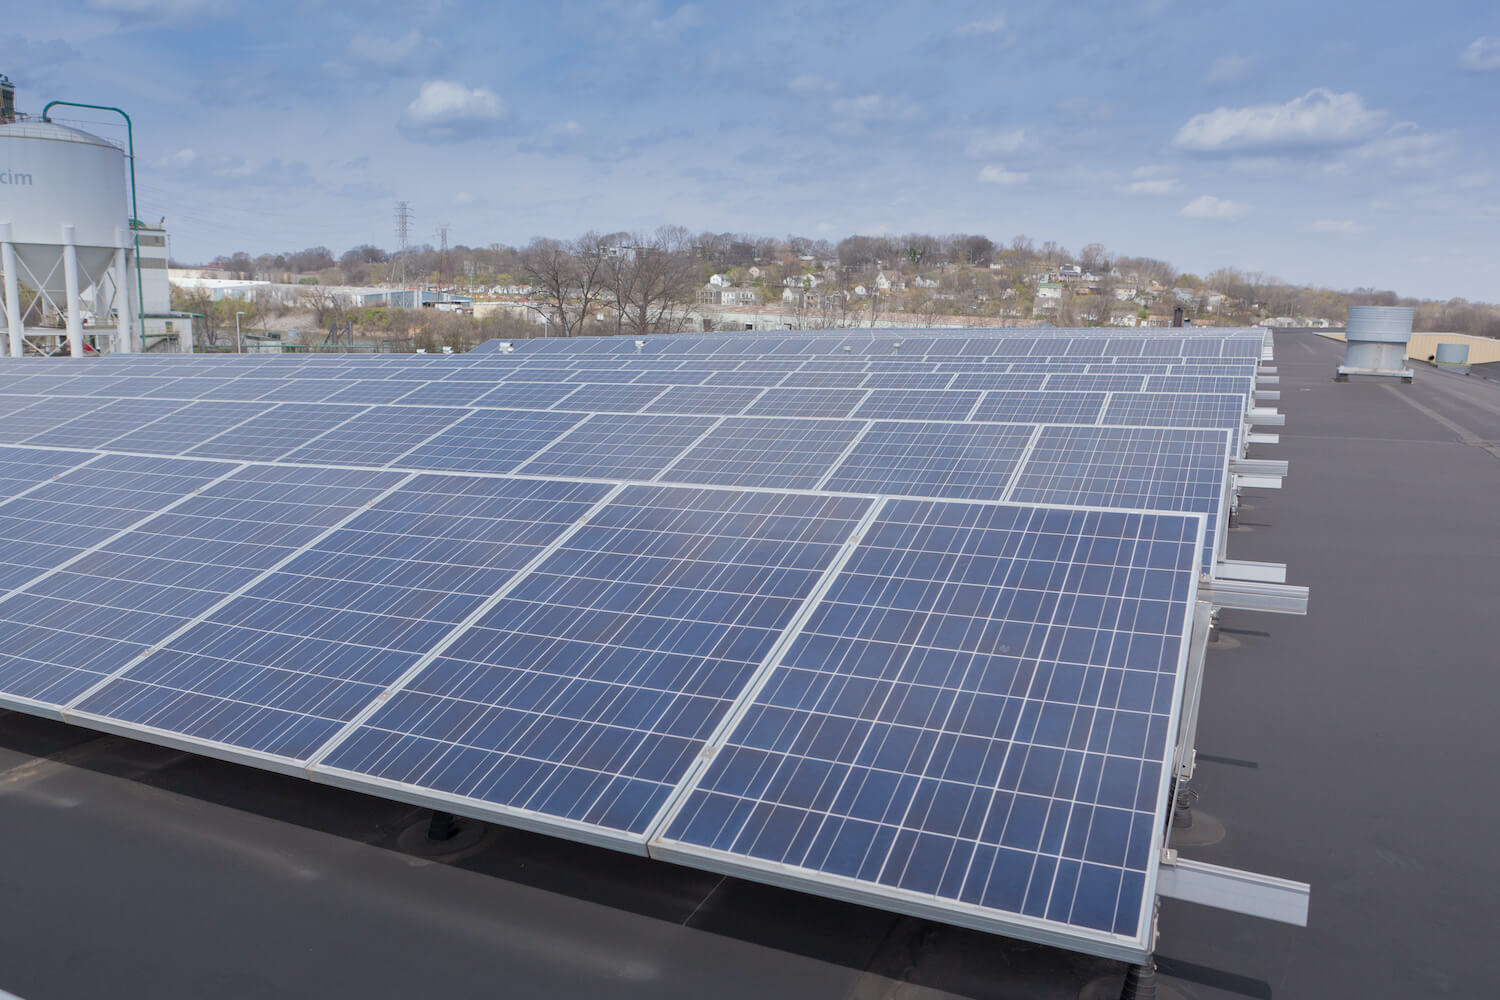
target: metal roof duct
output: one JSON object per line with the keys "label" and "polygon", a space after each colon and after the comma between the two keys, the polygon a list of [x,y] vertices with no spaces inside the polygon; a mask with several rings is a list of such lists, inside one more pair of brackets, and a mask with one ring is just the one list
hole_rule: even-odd
{"label": "metal roof duct", "polygon": [[1464,343],[1439,343],[1436,348],[1434,364],[1438,367],[1466,374],[1469,372],[1469,345]]}
{"label": "metal roof duct", "polygon": [[1414,373],[1406,365],[1407,346],[1412,330],[1414,310],[1410,307],[1353,306],[1348,311],[1346,330],[1346,352],[1344,363],[1337,368],[1337,380],[1346,381],[1349,375],[1374,375],[1398,377],[1410,382]]}

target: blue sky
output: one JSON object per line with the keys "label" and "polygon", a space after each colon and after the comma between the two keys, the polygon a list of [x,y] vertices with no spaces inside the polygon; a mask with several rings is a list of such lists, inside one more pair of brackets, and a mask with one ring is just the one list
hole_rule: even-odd
{"label": "blue sky", "polygon": [[677,223],[695,229],[838,238],[854,232],[982,232],[1002,242],[1017,234],[1164,258],[1187,271],[1229,266],[1343,288],[1374,286],[1426,297],[1500,301],[1500,3],[1490,0],[1325,2],[1269,0],[1139,0],[991,3],[754,2],[346,3],[209,0],[54,0],[13,14],[0,66],[18,85],[22,111],[56,98],[122,105],[135,120],[142,217],[167,216],[177,257],[393,242],[394,202],[410,201],[419,242],[449,222],[453,242],[479,245]]}

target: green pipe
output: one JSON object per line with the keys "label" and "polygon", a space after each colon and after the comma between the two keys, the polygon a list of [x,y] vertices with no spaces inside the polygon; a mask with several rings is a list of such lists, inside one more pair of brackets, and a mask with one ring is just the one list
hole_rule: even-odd
{"label": "green pipe", "polygon": [[130,117],[121,108],[57,100],[45,104],[42,113],[42,121],[50,121],[48,114],[54,106],[63,106],[112,112],[120,114],[126,123],[131,189],[131,206],[132,216],[130,222],[136,254],[137,300],[138,310],[138,330],[142,350],[145,350],[144,335],[144,307],[140,260],[139,229],[141,225],[139,218],[134,164],[133,131]]}

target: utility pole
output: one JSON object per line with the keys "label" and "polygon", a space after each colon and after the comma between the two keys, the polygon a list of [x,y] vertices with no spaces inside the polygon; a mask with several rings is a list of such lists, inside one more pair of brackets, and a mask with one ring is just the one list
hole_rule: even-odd
{"label": "utility pole", "polygon": [[236,325],[236,337],[237,353],[244,353],[243,346],[243,342],[241,332],[241,318],[245,313],[242,311],[236,311],[235,315]]}
{"label": "utility pole", "polygon": [[406,283],[406,256],[409,244],[412,217],[409,202],[400,200],[396,205],[395,214],[397,248],[394,260],[393,277],[398,286]]}

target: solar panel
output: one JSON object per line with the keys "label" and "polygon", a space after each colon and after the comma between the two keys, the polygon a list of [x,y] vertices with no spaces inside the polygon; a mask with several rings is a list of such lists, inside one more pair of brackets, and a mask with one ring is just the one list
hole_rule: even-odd
{"label": "solar panel", "polygon": [[830,389],[775,388],[766,390],[745,412],[748,416],[781,416],[845,418],[863,402],[868,392],[862,389]]}
{"label": "solar panel", "polygon": [[[369,378],[360,378],[329,394],[325,401],[334,403],[390,404],[414,394],[444,383],[436,383],[413,390],[409,382]],[[494,388],[494,382],[485,383],[479,395]],[[421,402],[437,402],[437,400],[411,400]]]}
{"label": "solar panel", "polygon": [[[0,508],[0,593],[15,589],[41,572],[51,570],[129,525],[232,469],[233,465],[144,457],[109,455],[51,478]],[[80,463],[93,456],[76,455]]]}
{"label": "solar panel", "polygon": [[738,415],[756,400],[766,390],[757,387],[705,386],[675,386],[645,407],[643,412],[656,413],[678,413],[702,415]]}
{"label": "solar panel", "polygon": [[[0,604],[0,695],[58,709],[188,624],[396,482],[396,475],[250,465],[183,498],[175,506],[94,547],[67,567],[35,581],[21,593],[13,593]],[[227,463],[181,463],[177,466],[215,476],[237,468]]]}
{"label": "solar panel", "polygon": [[1243,396],[1234,394],[1158,393],[1115,394],[1111,397],[1099,423],[1109,425],[1207,427],[1233,429],[1237,433],[1244,421],[1245,401]]}
{"label": "solar panel", "polygon": [[1024,423],[1076,423],[1091,424],[1097,421],[1108,397],[1103,392],[991,391],[986,393],[973,415],[973,420]]}
{"label": "solar panel", "polygon": [[981,424],[928,424],[920,422],[877,422],[827,479],[824,488],[830,491],[971,499],[1000,499],[1032,434],[1032,428]]}
{"label": "solar panel", "polygon": [[0,443],[15,444],[48,432],[62,424],[94,411],[114,401],[109,399],[81,399],[65,397],[44,397],[23,408],[9,414],[0,422]]}
{"label": "solar panel", "polygon": [[548,408],[576,391],[576,386],[553,383],[518,381],[511,381],[500,385],[475,401],[476,406],[524,409],[529,408]]}
{"label": "solar panel", "polygon": [[981,397],[981,393],[974,391],[873,389],[869,394],[865,402],[851,415],[856,418],[889,419],[965,420]]}
{"label": "solar panel", "polygon": [[288,403],[276,406],[229,429],[185,451],[186,455],[260,461],[277,459],[362,412],[361,407],[345,405],[317,405]]}
{"label": "solar panel", "polygon": [[89,453],[0,446],[0,504],[61,474],[72,468],[93,460],[96,456]]}
{"label": "solar panel", "polygon": [[640,486],[627,488],[607,504],[327,756],[317,767],[483,806],[508,822],[528,822],[571,837],[640,844],[697,754],[870,505],[867,500],[806,495]]}
{"label": "solar panel", "polygon": [[415,469],[499,473],[510,472],[586,418],[579,413],[498,409],[477,410],[392,462],[395,467]]}
{"label": "solar panel", "polygon": [[1212,569],[1227,475],[1229,431],[1210,429],[1111,427],[1044,427],[1037,438],[1006,499],[1024,503],[1062,503],[1134,509],[1197,512],[1206,515],[1204,570]]}
{"label": "solar panel", "polygon": [[866,425],[862,421],[756,418],[729,418],[720,423],[661,474],[660,481],[783,489],[815,489]]}
{"label": "solar panel", "polygon": [[579,386],[568,396],[555,404],[553,408],[585,412],[606,412],[637,413],[668,389],[666,385],[650,385],[584,384]]}
{"label": "solar panel", "polygon": [[685,796],[651,852],[674,860],[1042,941],[1148,950],[1173,721],[1182,674],[1201,527],[1194,516],[1070,511],[929,501],[887,501],[854,553]]}
{"label": "solar panel", "polygon": [[715,424],[715,418],[647,414],[643,415],[594,415],[516,470],[520,474],[568,477],[645,480],[653,478]]}
{"label": "solar panel", "polygon": [[466,411],[447,407],[377,406],[361,412],[307,444],[286,454],[284,460],[290,462],[378,466],[387,464],[455,423]]}
{"label": "solar panel", "polygon": [[150,728],[283,761],[304,761],[608,491],[599,485],[450,476],[421,476],[387,495],[83,699],[72,710],[93,720]]}
{"label": "solar panel", "polygon": [[119,436],[107,439],[101,443],[102,447],[117,451],[177,455],[222,433],[266,411],[268,404],[237,402],[200,401],[184,404],[170,416],[137,428],[114,428]]}

